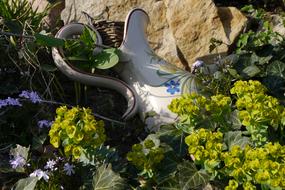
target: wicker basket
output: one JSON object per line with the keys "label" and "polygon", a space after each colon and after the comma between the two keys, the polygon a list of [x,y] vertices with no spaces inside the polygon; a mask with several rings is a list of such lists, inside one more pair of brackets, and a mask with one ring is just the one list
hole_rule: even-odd
{"label": "wicker basket", "polygon": [[93,25],[95,28],[100,34],[101,35],[103,44],[107,46],[118,48],[121,44],[123,40],[124,28],[124,22],[118,22],[112,21],[103,20],[99,21],[95,21],[94,20]]}

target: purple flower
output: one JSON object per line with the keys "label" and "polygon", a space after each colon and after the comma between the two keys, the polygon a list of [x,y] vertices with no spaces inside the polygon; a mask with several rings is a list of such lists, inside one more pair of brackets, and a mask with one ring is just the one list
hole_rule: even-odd
{"label": "purple flower", "polygon": [[13,98],[9,97],[6,99],[7,104],[9,105],[18,106],[22,106],[22,105],[17,98]]}
{"label": "purple flower", "polygon": [[13,157],[15,158],[9,161],[13,169],[21,168],[25,166],[26,164],[26,160],[21,156],[15,156],[17,157]]}
{"label": "purple flower", "polygon": [[38,94],[36,93],[38,92],[30,91],[32,92],[26,91],[22,91],[20,95],[19,93],[19,97],[25,98],[27,99],[31,99],[29,100],[33,103],[38,103],[42,101]]}
{"label": "purple flower", "polygon": [[4,107],[8,105],[6,100],[0,100],[0,108]]}
{"label": "purple flower", "polygon": [[40,120],[39,122],[38,120],[38,127],[42,129],[42,128],[46,127],[50,127],[53,123],[53,121],[44,120]]}
{"label": "purple flower", "polygon": [[45,171],[40,170],[42,169],[39,169],[35,170],[32,174],[31,172],[30,177],[38,177],[38,181],[39,180],[42,178],[47,182],[49,178],[48,173]]}
{"label": "purple flower", "polygon": [[70,176],[75,173],[74,169],[74,165],[67,163],[65,163],[64,166],[64,171],[67,173],[65,174]]}
{"label": "purple flower", "polygon": [[54,160],[48,160],[45,167],[43,168],[48,169],[52,171],[54,171],[58,169],[55,167],[56,165],[56,161]]}
{"label": "purple flower", "polygon": [[166,85],[167,89],[166,91],[172,95],[176,93],[177,91],[177,93],[180,92],[179,85],[180,87],[180,83],[178,81],[176,82],[173,80],[170,81],[166,83],[165,82],[165,87]]}
{"label": "purple flower", "polygon": [[10,106],[22,106],[22,105],[17,98],[13,98],[9,97],[7,99],[1,100],[0,101],[0,108],[8,106],[12,105]]}

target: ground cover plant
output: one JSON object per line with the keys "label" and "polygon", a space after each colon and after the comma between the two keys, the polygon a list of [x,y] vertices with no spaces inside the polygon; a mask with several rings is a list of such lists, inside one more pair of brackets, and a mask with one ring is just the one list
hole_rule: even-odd
{"label": "ground cover plant", "polygon": [[[38,22],[46,13],[35,13],[26,1],[0,1],[1,18],[0,55],[5,61],[1,62],[0,69],[0,185],[2,189],[30,190],[37,189],[92,189],[96,190],[109,189],[136,189],[181,190],[210,188],[217,189],[285,189],[285,140],[284,136],[285,116],[284,98],[285,82],[284,38],[273,31],[264,11],[258,10],[251,6],[246,6],[242,10],[258,21],[262,29],[258,32],[251,28],[240,36],[235,47],[228,57],[217,59],[217,70],[213,73],[206,72],[207,67],[200,67],[196,69],[197,80],[202,84],[200,93],[186,94],[172,101],[167,107],[178,116],[176,122],[160,126],[158,131],[152,132],[146,130],[143,123],[136,117],[127,122],[119,120],[122,108],[126,106],[121,96],[109,90],[82,85],[68,80],[56,69],[51,58],[49,43],[54,43],[51,33]],[[73,50],[77,57],[82,58],[82,45],[89,50],[94,48],[93,44],[84,44],[84,38],[79,41],[71,41],[70,45],[75,45]],[[95,35],[85,28],[86,43]],[[261,8],[272,1],[261,1],[252,4]],[[24,19],[16,17],[18,15],[25,15]],[[85,58],[92,57],[90,51]],[[15,25],[21,32],[14,30]],[[222,43],[212,40],[217,44]],[[13,7],[7,7],[12,3]]]}

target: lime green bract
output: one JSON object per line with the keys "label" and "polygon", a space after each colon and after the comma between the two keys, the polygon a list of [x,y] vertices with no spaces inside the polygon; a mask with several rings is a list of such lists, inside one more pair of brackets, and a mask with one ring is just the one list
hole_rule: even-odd
{"label": "lime green bract", "polygon": [[61,144],[64,148],[64,153],[68,156],[72,155],[74,159],[78,159],[80,156],[83,149],[90,148],[96,148],[102,144],[105,140],[106,136],[105,137],[104,121],[96,121],[92,113],[92,110],[90,109],[75,107],[69,109],[65,106],[60,106],[62,107],[57,108],[56,112],[57,116],[49,132],[50,142],[55,148],[59,148]]}

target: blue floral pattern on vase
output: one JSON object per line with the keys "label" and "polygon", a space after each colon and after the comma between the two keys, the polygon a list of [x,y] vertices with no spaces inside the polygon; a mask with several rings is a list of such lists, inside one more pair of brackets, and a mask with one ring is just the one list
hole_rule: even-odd
{"label": "blue floral pattern on vase", "polygon": [[180,91],[180,83],[178,81],[176,82],[173,80],[168,81],[170,82],[165,83],[165,85],[167,88],[167,90],[166,91],[172,95],[176,94],[174,93],[179,93]]}

